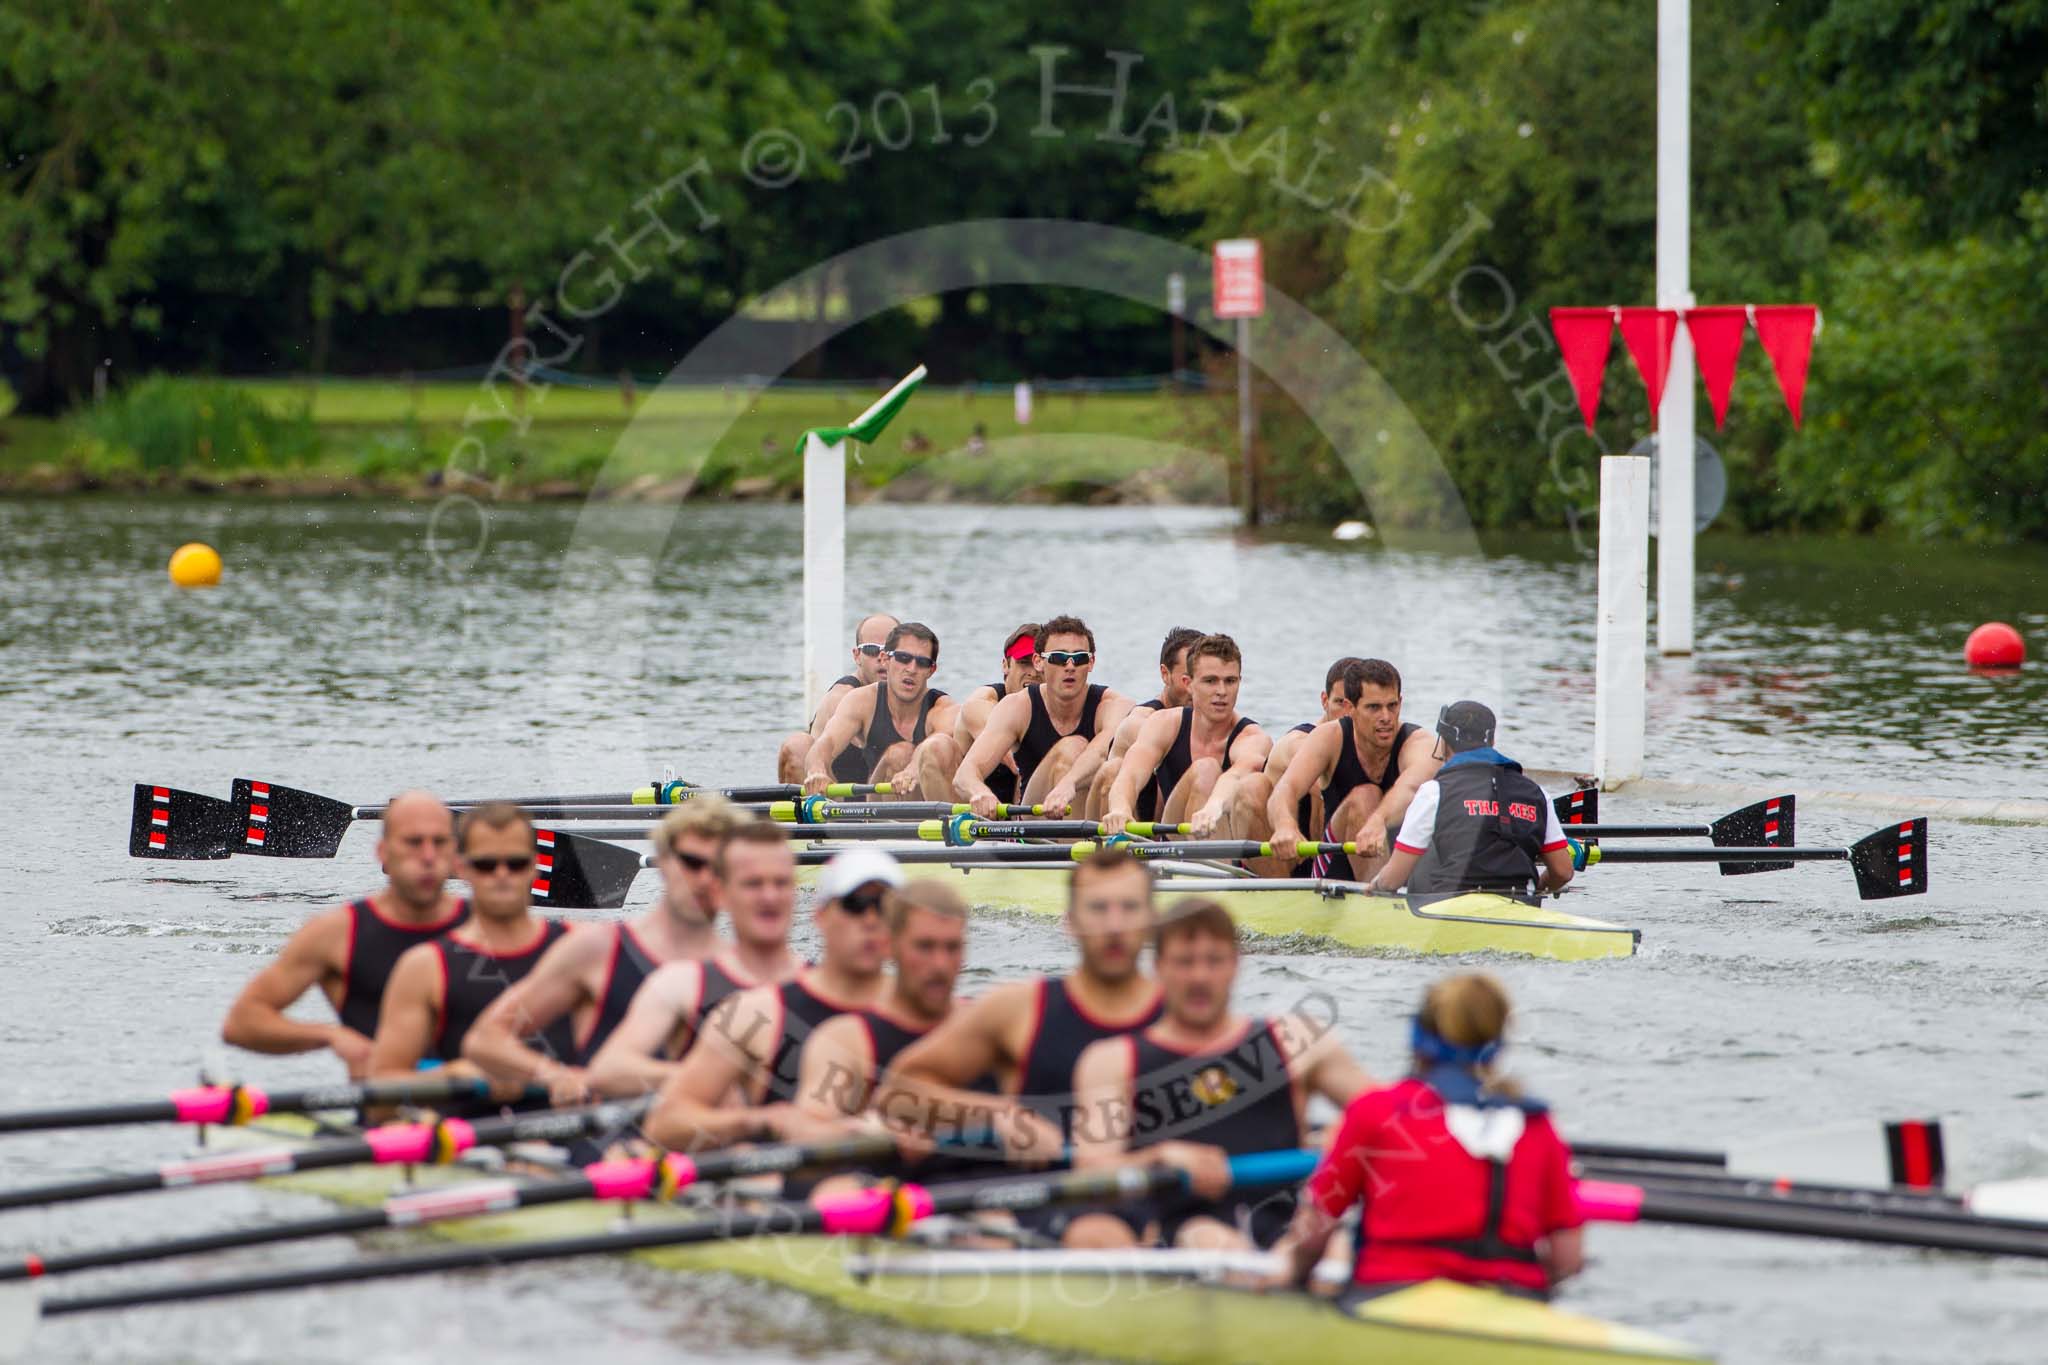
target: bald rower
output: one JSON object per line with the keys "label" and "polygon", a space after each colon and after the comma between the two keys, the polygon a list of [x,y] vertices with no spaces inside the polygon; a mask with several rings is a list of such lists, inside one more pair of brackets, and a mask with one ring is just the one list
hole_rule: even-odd
{"label": "bald rower", "polygon": [[852,671],[836,679],[822,698],[807,730],[792,734],[783,741],[778,754],[778,781],[789,785],[803,782],[807,757],[812,746],[830,723],[841,700],[854,689],[871,685],[881,678],[884,645],[891,631],[900,623],[893,615],[877,613],[863,618],[856,628],[855,642],[851,650]]}
{"label": "bald rower", "polygon": [[[468,903],[448,888],[455,866],[454,818],[448,807],[429,793],[409,790],[386,803],[376,855],[388,881],[369,896],[317,913],[295,932],[277,956],[248,982],[227,1013],[220,1035],[226,1043],[260,1053],[283,1055],[329,1049],[344,1062],[352,1079],[366,1076],[386,983],[403,952],[455,928],[468,914]],[[284,1012],[317,986],[338,1016],[330,1023],[290,1018]]]}

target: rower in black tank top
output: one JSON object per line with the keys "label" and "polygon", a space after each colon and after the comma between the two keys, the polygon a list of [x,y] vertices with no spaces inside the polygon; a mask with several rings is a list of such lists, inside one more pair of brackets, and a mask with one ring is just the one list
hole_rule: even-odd
{"label": "rower in black tank top", "polygon": [[[1140,808],[1149,805],[1150,813],[1139,812],[1138,819],[1157,820],[1169,797],[1193,763],[1192,748],[1193,707],[1186,707],[1183,712],[1176,738],[1155,769],[1153,781],[1146,793],[1141,794]],[[1230,768],[1230,748],[1245,729],[1255,723],[1249,717],[1240,717],[1226,738],[1223,765],[1226,771]]]}
{"label": "rower in black tank top", "polygon": [[1036,1026],[1018,1066],[1015,1098],[1038,1114],[1057,1124],[1064,1138],[1070,1138],[1074,1113],[1073,1074],[1080,1055],[1092,1043],[1150,1027],[1161,1015],[1158,1000],[1138,1017],[1123,1021],[1107,1021],[1088,1014],[1070,995],[1064,978],[1040,979]]}
{"label": "rower in black tank top", "polygon": [[634,995],[645,980],[659,965],[646,950],[628,925],[621,923],[614,928],[614,943],[604,987],[600,992],[590,1031],[580,1042],[579,1053],[585,1064],[592,1059],[624,1018]]}
{"label": "rower in black tank top", "polygon": [[[444,936],[434,942],[443,968],[444,989],[440,1024],[431,1055],[447,1062],[460,1058],[462,1040],[477,1019],[508,988],[528,975],[545,951],[569,931],[560,921],[547,920],[534,945],[516,954],[494,954]],[[550,1058],[571,1062],[578,1057],[572,1017],[563,1016],[538,1035],[523,1041]]]}
{"label": "rower in black tank top", "polygon": [[1033,712],[1026,732],[1013,751],[1018,768],[1018,785],[1020,790],[1028,785],[1035,770],[1054,746],[1070,735],[1076,735],[1091,741],[1096,736],[1096,714],[1101,699],[1108,689],[1104,684],[1089,684],[1078,724],[1072,732],[1062,733],[1054,725],[1041,695],[1041,684],[1031,684],[1025,689]]}
{"label": "rower in black tank top", "polygon": [[410,948],[432,940],[457,927],[469,914],[469,902],[463,898],[445,919],[417,927],[391,922],[379,913],[369,898],[350,903],[351,922],[343,991],[336,1014],[343,1025],[369,1038],[376,1035],[384,990],[399,957]]}
{"label": "rower in black tank top", "polygon": [[[998,763],[985,778],[985,783],[1000,803],[1013,804],[1019,799],[1020,789],[1015,771],[1006,763]],[[993,695],[995,701],[999,702],[1007,695],[1004,683],[999,681],[984,685]]]}
{"label": "rower in black tank top", "polygon": [[1339,759],[1330,781],[1323,791],[1326,820],[1332,816],[1352,790],[1365,785],[1376,785],[1383,794],[1390,791],[1400,775],[1401,752],[1406,741],[1421,728],[1413,723],[1402,723],[1393,741],[1385,770],[1376,778],[1368,774],[1358,758],[1354,736],[1354,719],[1347,716],[1339,719],[1342,735]]}
{"label": "rower in black tank top", "polygon": [[[1128,1146],[1133,1151],[1175,1140],[1214,1145],[1233,1155],[1299,1148],[1302,1138],[1287,1056],[1269,1020],[1256,1020],[1232,1046],[1192,1055],[1157,1041],[1149,1030],[1129,1037],[1133,1060],[1132,1126]],[[1295,1209],[1291,1190],[1210,1202],[1187,1195],[1169,1195],[1150,1202],[1150,1212],[1160,1220],[1162,1240],[1171,1246],[1183,1223],[1204,1215],[1230,1226],[1247,1226],[1257,1246],[1268,1247],[1286,1231]]]}
{"label": "rower in black tank top", "polygon": [[794,1102],[797,1092],[801,1049],[812,1031],[825,1021],[839,1014],[850,1012],[847,1006],[829,1000],[813,992],[799,980],[793,979],[778,987],[777,996],[780,1015],[776,1044],[761,1104]]}
{"label": "rower in black tank top", "polygon": [[[887,1163],[889,1175],[929,1184],[945,1179],[959,1179],[1002,1174],[1003,1153],[990,1134],[982,1146],[955,1145],[952,1150],[905,1163],[898,1158]],[[873,1057],[873,1075],[878,1081],[900,1052],[929,1033],[929,1029],[913,1030],[870,1008],[857,1012],[867,1032]],[[964,1089],[995,1096],[1002,1092],[996,1076],[989,1072],[969,1083]],[[969,1119],[968,1132],[984,1130],[988,1121]]]}
{"label": "rower in black tank top", "polygon": [[[874,713],[867,729],[866,740],[858,747],[850,745],[833,760],[832,769],[835,779],[842,782],[863,783],[868,781],[885,752],[901,739],[890,716],[885,687],[876,690]],[[928,688],[909,742],[919,744],[926,738],[929,713],[937,701],[946,695],[943,691]]]}

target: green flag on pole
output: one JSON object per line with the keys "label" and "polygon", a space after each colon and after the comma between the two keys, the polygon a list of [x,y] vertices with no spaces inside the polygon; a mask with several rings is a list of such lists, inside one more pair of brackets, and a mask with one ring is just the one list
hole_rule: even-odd
{"label": "green flag on pole", "polygon": [[921,364],[912,372],[900,381],[849,425],[841,427],[825,427],[808,429],[798,438],[797,449],[802,450],[808,437],[815,436],[826,445],[836,444],[849,438],[862,444],[872,445],[926,377],[928,368]]}

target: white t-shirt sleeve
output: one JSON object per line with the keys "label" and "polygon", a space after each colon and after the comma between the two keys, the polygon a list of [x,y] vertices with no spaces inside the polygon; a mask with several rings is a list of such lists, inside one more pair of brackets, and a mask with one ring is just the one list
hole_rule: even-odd
{"label": "white t-shirt sleeve", "polygon": [[1434,826],[1440,798],[1440,784],[1433,779],[1420,785],[1409,805],[1394,844],[1396,851],[1419,854],[1428,850],[1433,837]]}
{"label": "white t-shirt sleeve", "polygon": [[1566,847],[1567,835],[1553,802],[1546,800],[1544,808],[1546,813],[1545,827],[1543,837],[1542,850],[1546,853]]}

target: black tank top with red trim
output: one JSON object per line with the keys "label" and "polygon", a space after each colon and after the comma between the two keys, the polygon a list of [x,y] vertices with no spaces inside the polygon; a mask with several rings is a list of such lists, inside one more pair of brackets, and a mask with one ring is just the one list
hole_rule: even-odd
{"label": "black tank top with red trim", "polygon": [[[1130,1037],[1133,1059],[1131,1151],[1177,1140],[1214,1145],[1233,1155],[1299,1148],[1303,1136],[1294,1097],[1288,1056],[1269,1020],[1258,1020],[1230,1047],[1191,1054],[1158,1042],[1149,1031]],[[1167,1194],[1154,1201],[1163,1227],[1177,1231],[1189,1218],[1208,1217],[1230,1227],[1245,1222],[1256,1246],[1270,1246],[1289,1227],[1295,1211],[1295,1192],[1285,1189],[1263,1194],[1253,1203],[1238,1195],[1211,1202],[1186,1194]]]}
{"label": "black tank top with red trim", "polygon": [[434,939],[459,926],[469,913],[469,901],[462,898],[449,916],[430,924],[417,926],[398,924],[383,918],[368,897],[349,903],[351,917],[342,996],[336,1012],[340,1023],[366,1037],[373,1037],[377,1031],[384,990],[400,956],[411,948]]}
{"label": "black tank top with red trim", "polygon": [[1074,1113],[1073,1074],[1080,1055],[1088,1046],[1102,1039],[1126,1035],[1151,1026],[1161,1014],[1157,1000],[1141,1016],[1122,1022],[1102,1021],[1086,1013],[1070,996],[1065,978],[1040,979],[1035,1028],[1018,1063],[1014,1094],[1018,1101],[1059,1126],[1063,1137],[1070,1137]]}
{"label": "black tank top with red trim", "polygon": [[585,1062],[594,1057],[625,1017],[634,996],[649,975],[660,965],[640,942],[628,924],[620,923],[614,928],[614,943],[603,988],[599,994],[590,1029],[581,1042],[580,1053]]}
{"label": "black tank top with red trim", "polygon": [[[479,1017],[509,987],[526,977],[548,949],[570,931],[560,921],[546,920],[534,946],[515,954],[494,954],[445,936],[434,941],[443,969],[444,991],[433,1055],[445,1061],[460,1059],[463,1038]],[[527,1045],[552,1058],[571,1063],[579,1057],[572,1017],[564,1015],[536,1036],[525,1039]]]}
{"label": "black tank top with red trim", "polygon": [[[1192,747],[1193,707],[1184,707],[1176,738],[1155,768],[1153,779],[1137,804],[1137,819],[1157,820],[1172,793],[1193,764]],[[1239,717],[1225,740],[1223,765],[1226,771],[1230,768],[1230,749],[1245,729],[1256,723],[1248,717]]]}
{"label": "black tank top with red trim", "polygon": [[738,977],[729,971],[714,957],[699,962],[700,978],[699,997],[693,1012],[686,1020],[678,1020],[689,1027],[690,1040],[674,1058],[669,1057],[666,1043],[660,1056],[667,1060],[678,1060],[692,1048],[702,1033],[703,1022],[717,1006],[729,997],[760,983]]}
{"label": "black tank top with red trim", "polygon": [[1326,819],[1334,817],[1336,810],[1353,789],[1367,785],[1377,786],[1382,793],[1390,791],[1400,775],[1401,752],[1408,739],[1421,728],[1415,723],[1402,723],[1392,743],[1386,767],[1378,779],[1369,775],[1357,755],[1354,733],[1354,718],[1347,716],[1339,719],[1342,737],[1339,759],[1330,781],[1324,789],[1324,808]]}
{"label": "black tank top with red trim", "polygon": [[780,1017],[774,1052],[768,1072],[762,1103],[792,1103],[797,1095],[801,1051],[811,1032],[827,1020],[847,1011],[844,1007],[813,992],[798,979],[792,979],[777,988]]}
{"label": "black tank top with red trim", "polygon": [[[1002,1174],[1003,1155],[999,1144],[994,1141],[985,1118],[967,1118],[965,1127],[957,1134],[946,1134],[978,1141],[976,1146],[961,1145],[902,1165],[895,1173],[925,1183],[948,1179]],[[873,1009],[864,1009],[857,1013],[868,1033],[873,1058],[873,1079],[878,1082],[898,1054],[911,1044],[928,1035],[930,1029],[912,1030]],[[969,1083],[964,1089],[993,1096],[1001,1094],[998,1078],[990,1072]]]}
{"label": "black tank top with red trim", "polygon": [[1072,732],[1063,733],[1055,727],[1042,696],[1042,684],[1031,684],[1025,690],[1031,706],[1031,718],[1026,731],[1015,747],[1013,754],[1018,767],[1020,788],[1029,784],[1032,775],[1053,747],[1062,740],[1076,735],[1090,741],[1095,737],[1097,712],[1102,698],[1109,689],[1103,684],[1089,684],[1078,723]]}

